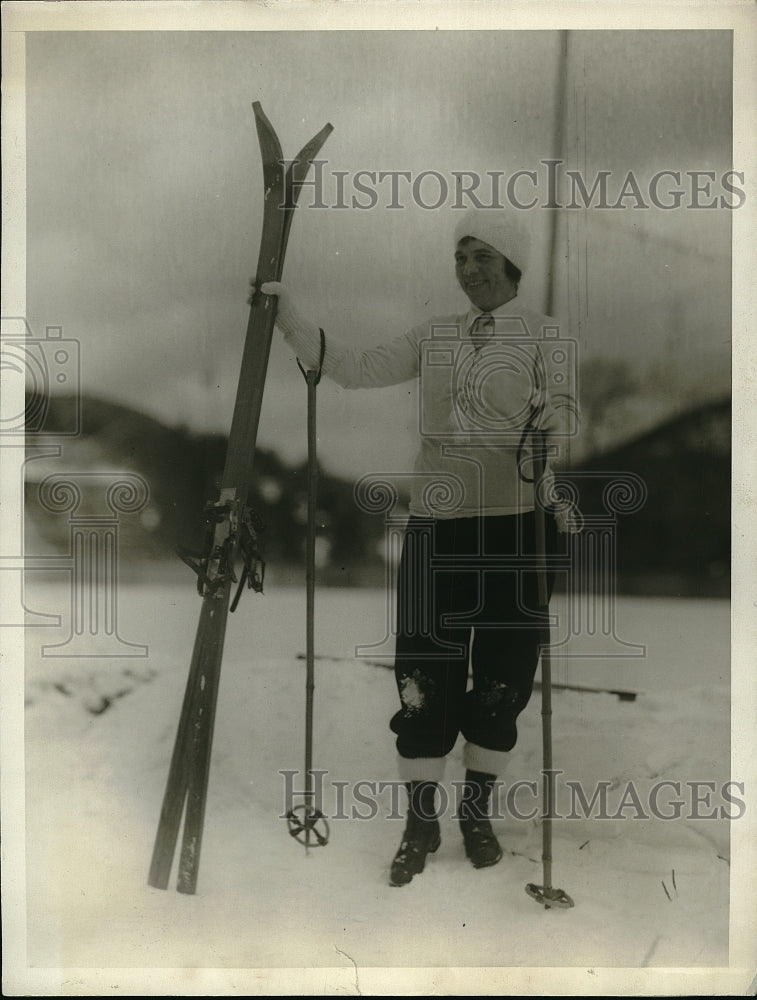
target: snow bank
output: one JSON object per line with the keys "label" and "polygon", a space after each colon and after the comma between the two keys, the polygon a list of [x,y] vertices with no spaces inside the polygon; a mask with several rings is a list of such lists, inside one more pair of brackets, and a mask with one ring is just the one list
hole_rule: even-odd
{"label": "snow bank", "polygon": [[[187,587],[122,587],[120,629],[125,638],[149,646],[146,659],[50,659],[38,651],[55,630],[28,629],[26,743],[28,965],[66,969],[316,969],[369,970],[375,968],[488,968],[497,993],[523,968],[727,968],[729,956],[729,829],[741,811],[738,786],[723,796],[729,773],[728,606],[721,602],[621,601],[627,627],[648,644],[643,668],[555,659],[556,684],[635,687],[636,700],[557,687],[553,699],[554,761],[559,770],[553,882],[576,900],[573,910],[542,910],[524,891],[527,882],[542,883],[540,798],[527,783],[512,800],[522,818],[506,807],[513,782],[540,782],[541,723],[537,693],[521,718],[520,738],[498,799],[502,816],[493,821],[506,853],[497,867],[475,872],[466,860],[451,807],[442,817],[442,847],[408,888],[387,885],[388,866],[403,830],[404,795],[377,783],[396,781],[395,752],[387,726],[397,699],[391,672],[354,656],[355,643],[376,643],[384,636],[384,596],[376,592],[324,591],[318,595],[315,715],[314,766],[323,770],[323,807],[332,828],[328,846],[307,851],[287,833],[284,770],[302,771],[304,756],[304,595],[292,590],[248,599],[230,621],[221,682],[198,894],[192,897],[149,888],[146,878],[200,603]],[[570,781],[588,795],[604,788],[606,819],[577,808]],[[38,611],[60,603],[61,589],[46,583],[35,590]],[[448,763],[445,788],[464,775],[458,746]],[[653,811],[675,813],[676,786],[685,802],[680,819],[657,819]]]}

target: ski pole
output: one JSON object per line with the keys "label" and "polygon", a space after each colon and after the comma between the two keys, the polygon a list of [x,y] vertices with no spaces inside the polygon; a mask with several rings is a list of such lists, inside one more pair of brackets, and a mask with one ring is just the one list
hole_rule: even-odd
{"label": "ski pole", "polygon": [[[327,821],[314,802],[312,763],[315,655],[314,629],[315,619],[315,551],[317,531],[317,491],[318,481],[316,415],[316,388],[320,380],[325,352],[325,335],[321,329],[320,358],[318,368],[305,370],[298,360],[298,364],[307,384],[308,496],[306,574],[306,712],[304,805],[294,808],[286,814],[290,835],[305,845],[306,851],[311,846],[324,846],[328,842],[329,830]],[[302,820],[298,815],[298,811],[303,813]]]}
{"label": "ski pole", "polygon": [[525,892],[547,909],[551,907],[568,908],[574,905],[573,900],[561,889],[552,887],[552,821],[554,805],[554,772],[552,766],[552,730],[550,626],[549,621],[549,592],[547,574],[546,532],[544,502],[540,489],[546,468],[546,433],[533,428],[534,452],[535,538],[536,542],[538,595],[539,608],[545,619],[542,631],[541,658],[542,702],[543,800],[542,851],[543,885],[527,884]]}

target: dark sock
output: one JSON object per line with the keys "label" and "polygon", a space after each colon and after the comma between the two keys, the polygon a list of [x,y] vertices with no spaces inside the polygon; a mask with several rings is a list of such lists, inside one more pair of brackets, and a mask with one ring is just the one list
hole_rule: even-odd
{"label": "dark sock", "polygon": [[401,886],[410,882],[413,877],[424,870],[427,854],[435,852],[440,845],[440,830],[436,812],[435,798],[437,783],[428,781],[412,781],[406,784],[409,800],[406,824],[401,844],[392,862],[390,874],[390,885]]}
{"label": "dark sock", "polygon": [[464,820],[477,820],[487,818],[489,814],[489,806],[491,794],[496,780],[496,775],[468,769],[465,776],[465,781],[460,809],[460,818]]}
{"label": "dark sock", "polygon": [[436,807],[436,797],[437,783],[430,781],[412,781],[406,784],[409,798],[409,812],[415,817],[423,821],[430,821],[437,818]]}

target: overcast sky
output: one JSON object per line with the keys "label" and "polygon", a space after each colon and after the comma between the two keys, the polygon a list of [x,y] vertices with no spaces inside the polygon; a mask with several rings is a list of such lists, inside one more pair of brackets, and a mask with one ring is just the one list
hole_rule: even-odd
{"label": "overcast sky", "polygon": [[[224,431],[229,427],[247,317],[247,284],[255,269],[262,216],[262,176],[251,102],[259,99],[288,157],[330,120],[335,129],[322,150],[325,202],[336,203],[334,171],[346,171],[346,200],[351,201],[356,171],[436,171],[452,183],[452,171],[537,171],[543,193],[544,159],[556,156],[555,127],[563,97],[565,161],[591,184],[598,171],[611,170],[611,202],[631,170],[645,195],[656,171],[681,171],[687,202],[693,197],[685,171],[714,171],[716,184],[698,200],[707,204],[725,194],[720,178],[733,167],[731,147],[731,33],[724,31],[570,32],[567,86],[560,87],[558,32],[56,32],[27,35],[27,313],[36,335],[55,324],[81,343],[83,391],[143,409],[171,424]],[[690,373],[694,386],[710,370],[726,374],[730,355],[730,210],[722,208],[638,209],[629,197],[623,209],[560,213],[557,308],[579,341],[582,356],[620,357],[642,367],[657,359]],[[402,187],[402,209],[393,209],[386,182],[374,209],[316,209],[307,190],[294,220],[284,275],[307,311],[328,332],[359,345],[387,338],[428,315],[466,308],[452,266],[453,193],[438,209],[424,208]],[[327,467],[349,474],[408,467],[413,451],[414,402],[406,387],[351,394],[324,382],[319,392],[321,455]],[[291,459],[303,456],[305,383],[278,336],[273,349],[259,440]],[[550,212],[538,207],[526,213],[537,240],[535,258],[521,293],[539,308],[545,301]],[[432,177],[419,191],[427,205],[439,194]],[[659,188],[665,196],[675,186],[669,178]]]}

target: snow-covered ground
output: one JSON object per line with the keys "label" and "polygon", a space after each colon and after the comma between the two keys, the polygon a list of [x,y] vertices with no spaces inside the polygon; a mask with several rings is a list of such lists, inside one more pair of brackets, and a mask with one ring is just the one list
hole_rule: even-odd
{"label": "snow-covered ground", "polygon": [[[578,653],[622,651],[617,641],[574,639],[554,655],[553,740],[560,817],[571,813],[567,781],[579,782],[587,796],[603,786],[611,818],[555,819],[553,883],[574,897],[574,909],[545,911],[524,892],[527,882],[542,883],[542,820],[504,815],[513,803],[522,815],[534,813],[539,798],[525,784],[514,801],[505,797],[513,781],[540,782],[541,722],[538,691],[521,717],[520,736],[500,798],[503,817],[494,821],[506,854],[497,867],[476,872],[466,861],[451,807],[442,818],[442,846],[411,885],[398,889],[387,885],[388,866],[403,830],[390,789],[356,798],[356,782],[395,781],[395,750],[386,724],[396,705],[393,677],[370,651],[356,659],[355,646],[379,644],[386,634],[385,597],[380,591],[318,591],[314,767],[325,770],[323,804],[332,831],[328,846],[307,851],[286,833],[283,770],[303,770],[305,713],[304,592],[270,586],[265,596],[247,595],[229,622],[220,691],[198,892],[194,897],[149,887],[147,874],[200,604],[189,580],[120,586],[118,596],[120,636],[149,647],[146,658],[41,656],[41,647],[67,638],[68,591],[62,582],[29,580],[27,607],[64,616],[61,627],[26,629],[26,838],[27,958],[30,969],[57,970],[58,993],[124,993],[128,982],[150,989],[148,970],[178,970],[154,992],[214,993],[202,970],[222,970],[220,993],[547,992],[542,975],[562,966],[559,982],[570,993],[573,973],[584,977],[583,993],[642,992],[677,992],[687,971],[686,993],[724,991],[710,970],[729,967],[730,843],[743,811],[745,775],[730,774],[729,610],[727,602],[621,598],[616,611],[616,635],[647,648],[639,658],[585,658]],[[635,701],[611,694],[565,689],[565,685],[633,690]],[[447,785],[463,776],[459,745],[448,764]],[[684,801],[680,819],[654,818],[656,793],[658,812],[674,813],[673,799]],[[673,980],[640,978],[653,969],[679,970]],[[301,969],[294,987],[284,974]]]}

